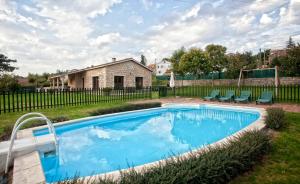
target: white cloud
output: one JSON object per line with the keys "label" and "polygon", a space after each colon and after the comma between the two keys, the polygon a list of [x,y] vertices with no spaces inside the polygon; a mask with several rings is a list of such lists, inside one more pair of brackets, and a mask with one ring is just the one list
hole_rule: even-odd
{"label": "white cloud", "polygon": [[186,14],[182,16],[181,20],[184,21],[190,18],[194,18],[197,17],[198,13],[200,10],[200,3],[197,3],[196,5],[191,8],[193,9],[190,9],[190,10],[186,12]]}
{"label": "white cloud", "polygon": [[260,19],[260,23],[264,25],[267,25],[272,23],[272,18],[267,14],[263,14]]}
{"label": "white cloud", "polygon": [[107,45],[115,42],[121,40],[121,38],[120,33],[106,33],[108,34],[101,35],[96,38],[97,39],[92,39],[90,40],[90,44],[93,46],[97,46],[99,47]]}

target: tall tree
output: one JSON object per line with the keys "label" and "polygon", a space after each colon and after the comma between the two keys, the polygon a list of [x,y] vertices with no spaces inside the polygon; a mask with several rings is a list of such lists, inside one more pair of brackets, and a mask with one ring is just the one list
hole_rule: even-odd
{"label": "tall tree", "polygon": [[287,42],[287,49],[290,49],[295,47],[296,45],[291,36],[290,36],[288,41]]}
{"label": "tall tree", "polygon": [[11,66],[11,63],[15,63],[18,61],[11,59],[10,59],[6,56],[4,54],[0,54],[0,70],[1,74],[3,72],[11,72],[15,70],[17,68],[13,66]]}
{"label": "tall tree", "polygon": [[184,72],[185,73],[189,73],[195,75],[199,77],[200,75],[209,73],[210,69],[210,65],[209,60],[207,56],[204,51],[198,48],[192,48],[182,56],[180,60],[179,66],[180,70]]}
{"label": "tall tree", "polygon": [[219,73],[219,79],[220,77],[220,73],[225,67],[226,61],[226,57],[225,55],[227,48],[221,45],[217,45],[211,44],[206,46],[205,50],[209,60],[212,71],[215,72],[215,71]]}
{"label": "tall tree", "polygon": [[182,56],[186,53],[186,51],[184,47],[182,47],[179,49],[174,51],[171,56],[170,58],[164,58],[164,60],[169,61],[171,63],[172,67],[172,71],[176,74],[182,76],[184,75],[184,70],[183,72],[179,66],[180,61]]}
{"label": "tall tree", "polygon": [[141,55],[141,62],[140,63],[144,65],[146,65],[147,61],[146,57],[143,55]]}

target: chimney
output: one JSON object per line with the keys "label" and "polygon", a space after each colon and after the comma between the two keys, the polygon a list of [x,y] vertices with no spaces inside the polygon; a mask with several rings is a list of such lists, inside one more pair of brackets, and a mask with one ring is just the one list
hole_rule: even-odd
{"label": "chimney", "polygon": [[112,62],[115,62],[116,60],[116,58],[112,58]]}

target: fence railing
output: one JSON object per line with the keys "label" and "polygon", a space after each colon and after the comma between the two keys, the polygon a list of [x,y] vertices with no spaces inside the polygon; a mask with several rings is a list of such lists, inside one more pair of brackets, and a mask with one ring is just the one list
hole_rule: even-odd
{"label": "fence railing", "polygon": [[241,90],[250,90],[251,92],[251,97],[252,101],[254,101],[258,99],[263,91],[271,91],[273,94],[273,100],[276,102],[291,102],[300,103],[300,85],[282,85],[277,88],[274,86],[243,86],[239,88],[235,86],[198,86],[194,85],[196,86],[191,86],[175,87],[175,89],[170,88],[160,89],[160,97],[168,96],[168,97],[172,96],[193,97],[197,97],[202,98],[205,96],[209,95],[210,93],[213,89],[219,89],[221,94],[219,95],[224,96],[227,90],[234,90],[236,96],[240,95]]}
{"label": "fence railing", "polygon": [[86,104],[95,104],[101,102],[105,103],[121,101],[126,101],[138,99],[152,99],[152,88],[150,87],[148,88],[137,89],[133,88],[126,88],[119,90],[108,90],[104,88],[94,89],[84,89],[62,90],[35,91],[29,90],[25,90],[13,92],[7,91],[0,91],[0,114],[9,112],[28,111],[39,109],[43,109],[57,107],[68,106],[72,106]]}

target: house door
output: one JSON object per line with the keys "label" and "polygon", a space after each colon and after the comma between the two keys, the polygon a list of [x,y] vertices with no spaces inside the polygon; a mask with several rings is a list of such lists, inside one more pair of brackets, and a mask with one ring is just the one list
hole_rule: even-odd
{"label": "house door", "polygon": [[97,76],[93,77],[92,78],[92,88],[94,89],[98,89],[99,87],[99,77]]}
{"label": "house door", "polygon": [[123,89],[124,87],[124,76],[114,76],[114,88],[117,89]]}
{"label": "house door", "polygon": [[135,80],[136,85],[136,89],[140,89],[143,88],[143,77],[136,77]]}

